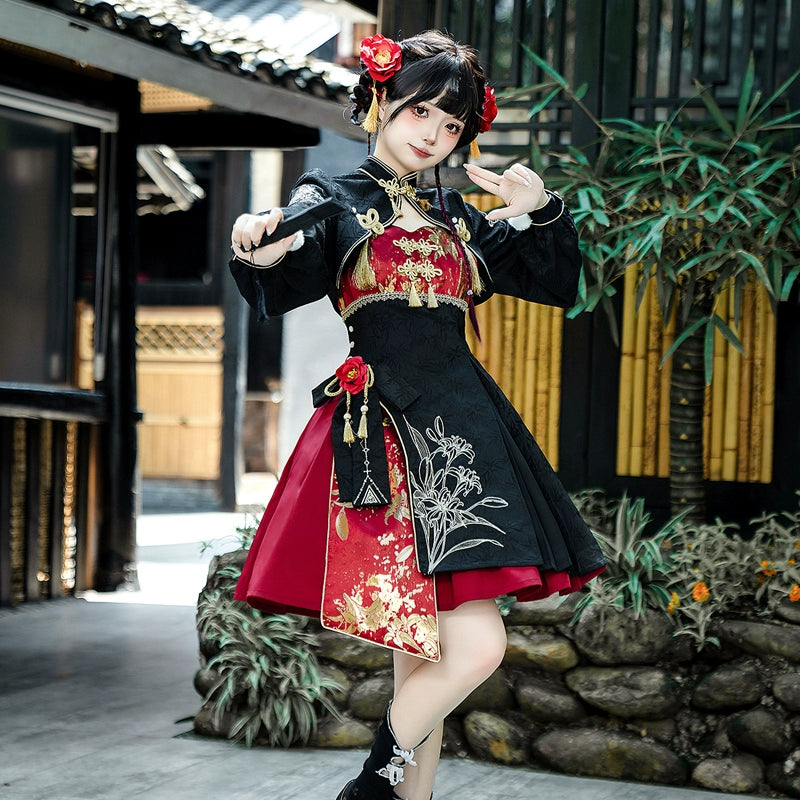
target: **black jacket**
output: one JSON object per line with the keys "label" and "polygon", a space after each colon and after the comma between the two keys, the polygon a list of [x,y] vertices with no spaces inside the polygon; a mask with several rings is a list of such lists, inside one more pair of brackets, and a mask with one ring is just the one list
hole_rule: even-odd
{"label": "black jacket", "polygon": [[[380,414],[372,412],[378,402],[394,424],[403,446],[409,480],[418,565],[423,573],[488,567],[537,565],[540,569],[586,574],[604,564],[593,537],[518,414],[471,353],[464,337],[465,304],[444,303],[435,308],[410,307],[406,299],[375,296],[376,300],[345,311],[352,355],[359,355],[374,369],[375,385],[369,392],[369,449],[343,443],[344,398],[340,396],[331,431],[341,500],[364,506],[388,502],[388,480]],[[261,318],[283,313],[327,295],[339,311],[337,285],[344,269],[349,269],[370,233],[361,223],[390,225],[398,214],[380,180],[395,188],[414,184],[415,176],[399,177],[377,159],[369,158],[356,172],[333,179],[316,170],[303,176],[292,194],[291,203],[313,203],[332,195],[352,209],[304,232],[304,245],[269,268],[255,269],[235,258],[230,265],[240,290]],[[477,260],[484,288],[477,301],[502,293],[545,304],[568,306],[574,302],[581,264],[572,217],[555,194],[545,207],[530,215],[531,226],[521,231],[505,220],[493,224],[452,190],[444,190],[446,207],[464,243]],[[435,190],[420,190],[413,201],[431,224],[446,227]],[[330,400],[322,391],[328,379],[314,392],[317,405]]]}

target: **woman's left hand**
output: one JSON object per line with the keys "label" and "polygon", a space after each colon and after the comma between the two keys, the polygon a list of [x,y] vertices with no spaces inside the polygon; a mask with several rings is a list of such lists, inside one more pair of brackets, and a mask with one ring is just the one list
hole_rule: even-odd
{"label": "woman's left hand", "polygon": [[498,220],[521,215],[543,207],[549,200],[549,195],[545,194],[543,181],[537,173],[521,164],[515,164],[499,175],[491,171],[467,162],[464,166],[470,178],[477,186],[498,197],[505,203],[505,207],[492,210],[485,216],[490,220]]}

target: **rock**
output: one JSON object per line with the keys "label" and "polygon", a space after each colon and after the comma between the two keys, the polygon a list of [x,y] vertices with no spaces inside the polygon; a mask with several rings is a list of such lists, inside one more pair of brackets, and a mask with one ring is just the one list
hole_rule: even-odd
{"label": "rock", "polygon": [[514,708],[514,698],[509,686],[505,673],[502,669],[498,669],[459,704],[452,713],[457,716],[464,715],[476,710],[495,710],[499,711]]}
{"label": "rock", "polygon": [[386,712],[389,702],[393,695],[393,681],[390,676],[370,678],[360,683],[352,690],[349,701],[349,709],[355,717],[367,720],[381,720]]}
{"label": "rock", "polygon": [[330,717],[320,723],[310,742],[310,746],[324,748],[359,748],[370,747],[375,737],[376,726],[369,726],[356,720],[344,718],[340,720]]}
{"label": "rock", "polygon": [[707,675],[697,684],[692,696],[692,704],[699,709],[709,711],[720,711],[732,709],[739,709],[754,705],[759,702],[765,690],[765,686],[757,669],[751,664],[743,665],[728,665],[720,667]]}
{"label": "rock", "polygon": [[800,798],[800,767],[797,762],[800,762],[800,753],[798,753],[798,760],[794,760],[791,764],[789,762],[783,763],[779,762],[767,765],[766,774],[767,781],[772,788],[791,797]]}
{"label": "rock", "polygon": [[464,720],[464,732],[471,749],[480,758],[509,765],[526,763],[528,751],[525,732],[511,722],[494,714],[473,710]]}
{"label": "rock", "polygon": [[759,656],[770,655],[782,657],[796,663],[800,662],[800,629],[793,626],[735,620],[727,620],[719,627],[719,635],[723,641],[734,645],[746,652]]}
{"label": "rock", "polygon": [[230,711],[223,711],[217,720],[212,703],[206,703],[200,709],[194,718],[193,728],[195,733],[202,736],[227,738],[230,730],[237,720],[237,715]]}
{"label": "rock", "polygon": [[788,598],[784,598],[777,606],[775,609],[775,615],[786,621],[795,625],[800,625],[800,602],[791,602]]}
{"label": "rock", "polygon": [[324,630],[317,635],[318,641],[317,654],[319,658],[336,662],[346,667],[374,671],[392,667],[392,654],[390,650],[361,640],[355,637],[328,630]]}
{"label": "rock", "polygon": [[762,762],[754,756],[745,754],[741,754],[728,758],[703,760],[695,768],[692,774],[692,780],[702,787],[714,790],[738,794],[755,792],[763,779],[764,769]]}
{"label": "rock", "polygon": [[558,680],[550,680],[539,678],[535,676],[525,676],[518,684],[515,692],[518,705],[529,717],[539,722],[560,722],[565,723],[579,720],[586,716],[585,710],[579,699]]}
{"label": "rock", "polygon": [[566,684],[587,703],[616,716],[630,718],[661,719],[671,716],[679,707],[678,685],[665,670],[643,667],[583,667],[572,670],[566,677]]}
{"label": "rock", "polygon": [[549,767],[565,773],[673,785],[683,784],[686,780],[688,770],[684,762],[665,746],[616,732],[568,729],[548,732],[535,741],[533,747],[534,755]]}
{"label": "rock", "polygon": [[796,672],[792,672],[782,674],[776,677],[773,683],[773,694],[782,704],[786,708],[791,711],[800,712],[800,673]]}
{"label": "rock", "polygon": [[673,625],[664,612],[647,609],[641,617],[636,619],[631,611],[600,610],[597,606],[589,606],[583,614],[574,629],[574,641],[579,651],[596,664],[605,665],[630,664],[655,664],[671,645]]}
{"label": "rock", "polygon": [[322,677],[335,681],[340,688],[330,692],[330,696],[335,705],[341,708],[345,706],[352,687],[352,681],[346,672],[339,667],[333,664],[328,663],[326,664],[321,664],[319,668]]}
{"label": "rock", "polygon": [[466,740],[461,720],[451,717],[447,717],[444,721],[444,725],[442,745],[442,752],[450,756],[461,758],[467,758],[469,755],[469,747]]}
{"label": "rock", "polygon": [[626,728],[637,733],[642,737],[649,737],[665,744],[670,744],[678,732],[678,727],[675,719],[664,719],[660,720],[632,720],[626,724]]}
{"label": "rock", "polygon": [[505,620],[507,626],[530,625],[546,625],[553,626],[569,623],[574,614],[574,608],[578,598],[574,593],[565,597],[555,594],[541,600],[526,602],[516,602],[511,608]]}
{"label": "rock", "polygon": [[504,659],[504,663],[515,666],[530,667],[535,667],[551,673],[561,673],[573,667],[579,663],[579,656],[569,639],[560,635],[544,633],[531,633],[527,634],[513,628],[508,630],[506,653]]}
{"label": "rock", "polygon": [[733,743],[741,749],[769,760],[785,757],[792,750],[792,742],[783,719],[775,713],[763,707],[759,707],[742,713],[730,719],[728,725],[728,736]]}
{"label": "rock", "polygon": [[196,672],[194,679],[194,687],[198,694],[205,698],[208,693],[213,687],[220,675],[215,671],[207,669],[201,669]]}

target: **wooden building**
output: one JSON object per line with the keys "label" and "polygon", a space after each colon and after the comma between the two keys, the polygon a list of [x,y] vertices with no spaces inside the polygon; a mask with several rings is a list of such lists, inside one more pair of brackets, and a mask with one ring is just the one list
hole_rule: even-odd
{"label": "wooden building", "polygon": [[[179,2],[109,3],[99,0],[0,0],[0,239],[3,243],[0,335],[0,605],[59,596],[84,588],[114,589],[134,568],[136,473],[141,392],[137,390],[136,350],[140,351],[139,377],[146,391],[168,396],[158,385],[175,365],[175,352],[192,353],[192,364],[183,372],[196,403],[182,423],[190,440],[193,428],[201,436],[158,459],[190,457],[206,473],[213,460],[236,460],[243,399],[239,395],[248,320],[233,282],[224,280],[231,219],[249,204],[249,149],[313,147],[319,140],[318,120],[325,119],[350,133],[338,110],[347,102],[351,71],[319,59],[296,59],[237,35],[210,13],[200,17]],[[141,211],[167,194],[173,199],[203,190],[175,164],[171,147],[199,151],[213,191],[203,222],[174,241],[159,241],[147,264],[168,253],[176,272],[192,268],[201,276],[189,286],[191,306],[175,324],[153,306],[137,309],[137,280],[142,264]],[[169,281],[155,279],[138,293],[146,305],[169,297]],[[180,412],[166,407],[163,417],[147,424],[145,439]],[[210,378],[215,391],[197,390],[197,382]],[[186,284],[174,288],[177,303],[186,299]],[[198,457],[197,441],[209,451]]]}

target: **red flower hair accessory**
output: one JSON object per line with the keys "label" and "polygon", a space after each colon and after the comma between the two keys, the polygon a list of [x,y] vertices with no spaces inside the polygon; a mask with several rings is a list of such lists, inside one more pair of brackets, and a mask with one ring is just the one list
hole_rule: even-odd
{"label": "red flower hair accessory", "polygon": [[[487,84],[485,86],[484,99],[479,116],[479,122],[478,133],[484,133],[490,130],[491,124],[496,117],[498,112],[495,93],[493,89]],[[470,156],[473,158],[479,158],[481,154],[477,142],[477,136],[470,144]]]}
{"label": "red flower hair accessory", "polygon": [[342,390],[354,394],[361,392],[368,380],[368,367],[360,356],[354,356],[347,359],[335,372],[336,377],[339,381]]}
{"label": "red flower hair accessory", "polygon": [[379,82],[384,82],[390,79],[402,66],[402,51],[399,44],[379,34],[364,38],[361,43],[360,50],[360,58],[373,80]]}
{"label": "red flower hair accessory", "polygon": [[491,86],[485,85],[485,91],[484,100],[480,115],[479,129],[479,133],[484,133],[490,130],[491,124],[496,117],[498,112],[495,93]]}
{"label": "red flower hair accessory", "polygon": [[362,128],[370,134],[377,132],[379,108],[378,103],[379,92],[376,84],[386,82],[402,67],[402,50],[399,44],[379,34],[363,39],[360,48],[360,59],[373,81],[373,92],[371,104],[366,117],[362,123]]}

